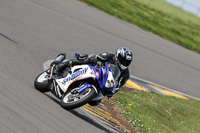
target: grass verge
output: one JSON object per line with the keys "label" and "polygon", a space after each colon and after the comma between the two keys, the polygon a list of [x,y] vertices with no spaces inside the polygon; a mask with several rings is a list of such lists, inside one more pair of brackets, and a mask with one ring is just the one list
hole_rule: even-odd
{"label": "grass verge", "polygon": [[200,18],[197,17],[193,15],[167,3],[163,0],[108,0],[80,0],[84,2],[85,2],[89,5],[97,8],[101,10],[118,18],[134,24],[148,31],[156,34],[164,38],[172,41],[186,48],[196,52],[200,54]]}
{"label": "grass verge", "polygon": [[182,133],[199,133],[200,131],[200,102],[195,100],[187,100],[174,97],[159,95],[154,93],[140,92],[123,92],[121,91],[116,94],[114,98],[115,103],[119,106],[119,108],[123,110],[121,112],[125,117],[128,122],[133,126],[140,130],[140,131],[147,132],[160,133],[158,132],[167,133],[171,132]]}

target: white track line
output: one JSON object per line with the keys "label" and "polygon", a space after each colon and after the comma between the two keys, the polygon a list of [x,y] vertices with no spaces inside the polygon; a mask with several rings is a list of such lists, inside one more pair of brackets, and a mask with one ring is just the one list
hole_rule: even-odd
{"label": "white track line", "polygon": [[130,77],[136,80],[138,80],[145,83],[149,84],[154,85],[163,89],[177,93],[185,96],[191,98],[195,99],[199,101],[200,101],[200,99],[186,94],[172,89],[159,85],[150,81],[145,80],[131,75]]}

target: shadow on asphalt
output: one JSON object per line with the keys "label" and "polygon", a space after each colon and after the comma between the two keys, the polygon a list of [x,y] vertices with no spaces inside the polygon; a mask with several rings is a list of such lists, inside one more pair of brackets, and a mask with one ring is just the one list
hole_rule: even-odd
{"label": "shadow on asphalt", "polygon": [[[112,132],[101,125],[89,117],[78,112],[79,111],[73,110],[66,110],[65,108],[65,110],[74,115],[78,117],[86,122],[87,122],[96,127],[97,128],[102,129],[100,130],[104,131],[108,133],[112,133]],[[55,98],[55,97],[48,94],[49,93],[44,93],[44,94],[55,102],[60,105],[60,100]]]}

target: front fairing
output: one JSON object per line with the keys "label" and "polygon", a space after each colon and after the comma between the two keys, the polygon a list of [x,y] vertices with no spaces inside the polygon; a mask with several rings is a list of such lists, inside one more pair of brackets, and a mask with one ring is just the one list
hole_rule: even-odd
{"label": "front fairing", "polygon": [[108,96],[108,95],[110,96],[114,94],[115,93],[115,89],[118,83],[117,82],[111,75],[112,75],[111,70],[110,64],[107,62],[106,62],[104,67],[103,67],[99,69],[98,68],[99,74],[99,76],[97,78],[98,83],[102,93],[104,96]]}

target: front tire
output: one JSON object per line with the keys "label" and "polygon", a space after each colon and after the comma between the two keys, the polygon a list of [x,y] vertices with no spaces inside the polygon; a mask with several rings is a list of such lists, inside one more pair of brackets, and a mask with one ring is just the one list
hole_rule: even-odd
{"label": "front tire", "polygon": [[48,92],[49,91],[48,86],[48,79],[49,77],[47,73],[46,72],[45,70],[44,72],[43,72],[36,77],[34,83],[35,89],[36,89],[41,92]]}
{"label": "front tire", "polygon": [[88,88],[86,89],[77,96],[75,96],[71,93],[73,90],[68,93],[66,93],[63,97],[61,101],[61,104],[60,105],[64,108],[68,110],[77,108],[82,106],[89,102],[90,100],[96,96],[96,92],[95,92],[94,88]]}

